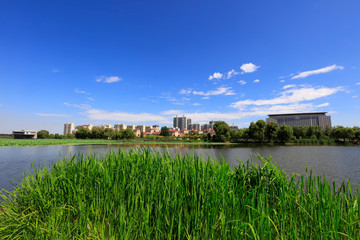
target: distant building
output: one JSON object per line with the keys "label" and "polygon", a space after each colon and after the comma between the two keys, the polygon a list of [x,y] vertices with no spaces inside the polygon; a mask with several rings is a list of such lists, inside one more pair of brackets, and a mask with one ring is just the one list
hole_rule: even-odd
{"label": "distant building", "polygon": [[201,130],[201,127],[199,123],[195,123],[191,124],[189,127],[188,125],[188,130],[196,130],[194,131],[198,130]]}
{"label": "distant building", "polygon": [[99,125],[95,126],[95,128],[102,129],[102,130],[107,129],[111,129],[112,127],[112,125],[110,124],[101,124],[103,125]]}
{"label": "distant building", "polygon": [[132,125],[129,125],[126,127],[132,130],[135,130],[135,125],[131,124]]}
{"label": "distant building", "polygon": [[270,114],[266,120],[267,123],[272,122],[278,123],[280,125],[278,126],[287,125],[292,127],[295,126],[319,126],[322,128],[331,127],[331,118],[330,116],[326,116],[326,112],[312,112],[308,113],[302,113],[280,114]]}
{"label": "distant building", "polygon": [[186,129],[191,130],[191,128],[190,128],[192,124],[192,120],[189,118],[185,121],[187,121],[187,124]]}
{"label": "distant building", "polygon": [[33,130],[15,130],[11,133],[13,134],[13,138],[16,139],[36,139],[37,137],[37,132]]}
{"label": "distant building", "polygon": [[144,125],[138,125],[136,128],[140,130],[140,132],[143,132],[141,133],[146,132],[146,126]]}
{"label": "distant building", "polygon": [[125,130],[127,128],[125,124],[121,123],[123,124],[115,124],[114,127],[115,131]]}
{"label": "distant building", "polygon": [[80,128],[82,127],[91,131],[93,129],[93,125],[91,124],[86,124],[82,125],[77,125],[75,128],[76,131]]}
{"label": "distant building", "polygon": [[[187,129],[187,118],[185,116],[181,117],[176,116],[176,117],[173,118],[173,127],[179,129]],[[191,120],[190,121],[191,123]]]}
{"label": "distant building", "polygon": [[64,126],[64,135],[71,134],[73,133],[75,129],[74,124],[75,123],[65,123]]}

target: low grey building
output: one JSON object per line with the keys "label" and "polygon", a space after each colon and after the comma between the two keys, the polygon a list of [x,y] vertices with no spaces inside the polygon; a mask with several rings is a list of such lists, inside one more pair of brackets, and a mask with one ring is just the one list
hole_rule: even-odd
{"label": "low grey building", "polygon": [[33,130],[15,130],[11,133],[13,134],[13,138],[16,139],[36,139],[37,137],[37,132]]}
{"label": "low grey building", "polygon": [[272,122],[278,123],[280,125],[278,126],[287,125],[292,127],[295,126],[319,126],[322,128],[331,127],[331,117],[326,115],[327,112],[312,112],[308,113],[301,113],[279,114],[269,114],[267,119],[266,120],[267,123]]}

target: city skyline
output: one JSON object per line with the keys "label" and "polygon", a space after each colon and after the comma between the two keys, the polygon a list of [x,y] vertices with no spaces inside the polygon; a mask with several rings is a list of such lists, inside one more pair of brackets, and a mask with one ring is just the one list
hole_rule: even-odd
{"label": "city skyline", "polygon": [[180,3],[164,1],[151,2],[101,1],[88,2],[56,1],[49,2],[7,1],[0,3],[0,81],[2,88],[0,96],[0,133],[10,133],[14,130],[28,129],[35,130],[46,129],[53,133],[63,133],[64,123],[71,122],[79,124],[92,123],[96,125],[117,123],[171,126],[175,115],[189,117],[193,124],[219,120],[241,127],[248,127],[251,121],[264,120],[270,114],[313,112],[327,112],[331,115],[332,125],[360,126],[360,42],[360,33],[355,30],[360,28],[360,2],[353,0],[345,3],[323,0],[294,2],[282,1],[274,3],[263,0],[254,2],[228,1],[224,2],[212,1],[202,2],[184,1]]}

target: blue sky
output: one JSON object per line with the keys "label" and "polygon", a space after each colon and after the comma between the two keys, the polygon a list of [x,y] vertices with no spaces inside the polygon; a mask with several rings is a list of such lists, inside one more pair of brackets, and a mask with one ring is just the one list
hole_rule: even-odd
{"label": "blue sky", "polygon": [[90,123],[94,125],[121,123],[172,125],[172,117],[176,114],[184,114],[200,124],[211,120],[221,120],[246,128],[251,121],[266,118],[267,114],[318,111],[327,111],[332,117],[333,125],[360,126],[360,2],[356,0],[350,1],[327,0],[281,1],[118,1],[31,1],[2,0],[0,7],[0,133],[10,133],[15,129],[46,129],[53,133],[62,133],[64,122],[72,122],[76,125]]}

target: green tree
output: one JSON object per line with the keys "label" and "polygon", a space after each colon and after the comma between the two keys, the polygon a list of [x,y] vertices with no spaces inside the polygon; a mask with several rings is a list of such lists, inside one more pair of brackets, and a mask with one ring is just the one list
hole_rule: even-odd
{"label": "green tree", "polygon": [[326,127],[323,131],[323,135],[327,137],[330,137],[332,133],[332,128],[328,126],[326,126]]}
{"label": "green tree", "polygon": [[86,129],[87,128],[80,127],[75,133],[75,137],[78,139],[86,139],[91,137],[91,134],[90,130]]}
{"label": "green tree", "polygon": [[282,142],[284,142],[290,140],[293,136],[293,130],[290,126],[286,125],[282,125],[284,126],[281,126],[278,132],[278,139]]}
{"label": "green tree", "polygon": [[279,130],[279,126],[278,124],[273,122],[270,122],[266,125],[265,130],[265,137],[271,141],[275,140],[277,138],[277,134]]}
{"label": "green tree", "polygon": [[123,130],[123,138],[126,139],[134,139],[136,136],[134,132],[130,128],[126,128],[128,129]]}
{"label": "green tree", "polygon": [[75,137],[75,135],[70,133],[66,135],[66,138],[69,139],[74,139]]}
{"label": "green tree", "polygon": [[169,129],[165,126],[164,125],[161,129],[160,135],[166,137],[170,136],[170,133]]}
{"label": "green tree", "polygon": [[56,138],[54,139],[62,139],[62,136],[60,134],[56,133],[54,137]]}
{"label": "green tree", "polygon": [[91,134],[91,138],[96,139],[102,139],[104,134],[104,130],[100,129],[101,128],[94,127],[93,129],[92,127]]}
{"label": "green tree", "polygon": [[307,134],[308,128],[307,126],[294,126],[293,129],[293,135],[298,139],[307,138]]}
{"label": "green tree", "polygon": [[45,130],[41,130],[37,132],[37,138],[39,139],[43,139],[50,138],[50,136],[49,131]]}
{"label": "green tree", "polygon": [[230,139],[230,128],[227,123],[226,123],[223,121],[219,121],[214,124],[214,130],[216,134],[213,136],[213,140],[216,142],[224,142]]}
{"label": "green tree", "polygon": [[106,139],[111,139],[115,138],[115,133],[114,129],[110,128],[106,128],[108,129],[105,129],[103,133],[103,137],[101,138]]}

